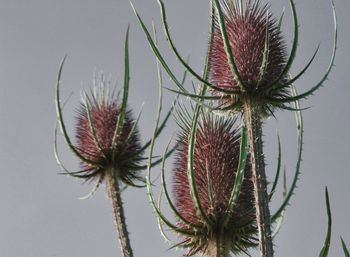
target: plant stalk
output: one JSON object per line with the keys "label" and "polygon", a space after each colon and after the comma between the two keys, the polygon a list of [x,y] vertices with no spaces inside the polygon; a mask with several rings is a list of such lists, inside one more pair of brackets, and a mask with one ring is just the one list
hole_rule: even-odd
{"label": "plant stalk", "polygon": [[212,257],[229,257],[229,255],[225,240],[224,235],[223,233],[218,233],[218,234],[215,239],[216,240],[213,240],[209,246],[207,255],[205,256]]}
{"label": "plant stalk", "polygon": [[106,175],[106,179],[108,195],[111,201],[113,209],[115,220],[116,227],[118,232],[118,237],[123,257],[133,257],[133,252],[130,243],[129,235],[126,224],[125,217],[121,195],[120,187],[116,172],[112,170]]}
{"label": "plant stalk", "polygon": [[271,232],[271,218],[269,208],[269,200],[267,190],[267,182],[266,178],[264,156],[263,152],[262,131],[262,126],[261,115],[258,108],[254,107],[250,99],[246,99],[244,106],[244,121],[247,128],[248,136],[250,160],[252,172],[252,179],[254,186],[254,192],[256,212],[256,218],[259,236],[259,248],[262,257],[273,257],[273,246]]}

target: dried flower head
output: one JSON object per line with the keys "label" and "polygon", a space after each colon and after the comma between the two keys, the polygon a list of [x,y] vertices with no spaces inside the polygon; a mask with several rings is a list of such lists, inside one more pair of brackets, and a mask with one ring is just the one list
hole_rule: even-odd
{"label": "dried flower head", "polygon": [[227,253],[231,251],[235,253],[244,252],[251,247],[256,246],[256,240],[255,236],[257,232],[255,220],[255,213],[253,187],[249,165],[243,166],[244,179],[241,185],[241,189],[234,207],[230,210],[231,199],[237,177],[240,155],[240,135],[235,127],[235,121],[231,119],[226,119],[208,114],[203,114],[196,132],[193,161],[193,170],[196,189],[198,193],[198,200],[202,213],[196,207],[188,175],[188,152],[190,127],[185,128],[179,135],[174,168],[173,187],[176,208],[182,218],[178,223],[179,227],[192,233],[184,234],[185,239],[180,245],[190,248],[188,256],[201,252],[207,256],[212,256],[219,246]]}

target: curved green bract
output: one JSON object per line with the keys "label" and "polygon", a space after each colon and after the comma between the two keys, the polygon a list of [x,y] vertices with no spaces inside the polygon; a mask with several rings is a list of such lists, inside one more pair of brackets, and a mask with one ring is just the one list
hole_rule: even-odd
{"label": "curved green bract", "polygon": [[284,7],[281,15],[278,21],[278,23],[277,27],[279,32],[281,31],[282,24],[284,16],[285,10],[285,9]]}
{"label": "curved green bract", "polygon": [[126,33],[124,49],[124,80],[123,95],[122,102],[115,129],[112,142],[112,158],[114,158],[117,144],[118,144],[119,137],[122,131],[122,129],[124,125],[125,118],[128,99],[129,85],[130,76],[129,71],[129,53],[128,46],[129,30],[129,26]]}
{"label": "curved green bract", "polygon": [[[277,234],[278,234],[282,226],[284,220],[285,214],[285,208],[281,213],[279,217],[278,217],[276,221],[276,225],[274,230],[272,234],[272,238],[275,238]],[[283,191],[282,195],[283,199],[285,199],[287,192],[286,177],[286,173],[284,170],[283,181]]]}
{"label": "curved green bract", "polygon": [[266,73],[267,68],[269,60],[269,16],[267,11],[266,31],[265,36],[264,50],[263,54],[263,58],[262,63],[260,67],[259,79],[256,85],[256,89],[259,88],[260,84],[261,84]]}
{"label": "curved green bract", "polygon": [[299,32],[298,29],[298,19],[296,11],[295,4],[293,0],[289,0],[293,16],[294,28],[294,37],[291,52],[287,62],[284,68],[281,73],[277,78],[277,79],[272,82],[267,88],[274,88],[277,86],[281,79],[282,79],[289,73],[291,66],[294,61],[296,54],[298,43]]}
{"label": "curved green bract", "polygon": [[[287,206],[288,205],[292,195],[293,195],[300,173],[300,167],[302,158],[303,142],[303,120],[301,111],[296,111],[295,114],[297,128],[298,140],[298,149],[297,160],[294,178],[293,179],[291,187],[283,202],[271,219],[273,222],[278,218]],[[293,84],[292,88],[292,94],[297,96],[297,92]],[[300,109],[299,102],[296,100],[294,103],[295,108]]]}
{"label": "curved green bract", "polygon": [[207,216],[201,205],[195,180],[194,169],[194,154],[196,137],[196,133],[198,121],[200,110],[200,106],[196,105],[194,116],[192,120],[192,122],[189,137],[188,149],[188,153],[187,174],[189,183],[190,193],[197,213],[207,225],[211,225],[212,223]]}
{"label": "curved green bract", "polygon": [[235,181],[231,194],[228,206],[228,208],[225,213],[225,215],[223,221],[223,226],[225,226],[228,222],[234,209],[237,204],[239,195],[241,191],[241,187],[244,179],[244,176],[248,151],[247,129],[244,125],[242,126],[241,139],[240,148],[239,161],[236,174]]}
{"label": "curved green bract", "polygon": [[220,28],[223,39],[225,51],[228,59],[228,63],[230,67],[231,71],[241,90],[243,91],[247,89],[247,86],[244,84],[240,75],[237,67],[235,63],[233,54],[231,49],[230,44],[227,33],[225,22],[219,0],[212,0],[214,1],[219,20]]}
{"label": "curved green bract", "polygon": [[316,49],[313,55],[310,60],[307,64],[296,76],[285,83],[279,86],[274,90],[279,90],[283,88],[285,88],[291,85],[292,84],[302,76],[307,70],[311,65],[318,52],[320,45],[321,44],[319,44]]}
{"label": "curved green bract", "polygon": [[74,145],[72,144],[67,132],[66,129],[63,118],[62,110],[60,102],[60,91],[59,87],[60,85],[61,77],[63,66],[67,56],[64,56],[64,57],[61,62],[59,68],[56,83],[56,98],[55,96],[56,110],[57,116],[60,127],[65,140],[68,145],[70,150],[82,161],[89,164],[96,166],[100,166],[97,163],[86,158],[82,155],[80,153]]}
{"label": "curved green bract", "polygon": [[224,99],[230,97],[229,95],[217,96],[202,96],[194,94],[181,92],[181,91],[174,90],[169,88],[164,88],[174,93],[178,93],[177,94],[192,98],[192,99],[209,100],[217,100]]}
{"label": "curved green bract", "polygon": [[281,144],[279,134],[277,134],[278,142],[278,152],[277,165],[277,169],[274,181],[269,195],[269,200],[271,201],[272,198],[274,193],[275,193],[279,178],[281,167],[282,160],[281,153]]}
{"label": "curved green bract", "polygon": [[[172,244],[174,243],[170,240],[170,239],[166,234],[163,228],[162,222],[160,218],[158,216],[157,218],[158,227],[159,229],[161,234],[167,243]],[[158,208],[160,211],[160,206],[162,198],[163,192],[162,190],[159,195],[158,202]]]}
{"label": "curved green bract", "polygon": [[156,55],[157,59],[159,62],[163,67],[168,74],[171,79],[176,85],[176,86],[184,92],[188,92],[187,91],[183,86],[177,79],[165,61],[160,52],[152,37],[146,27],[144,23],[136,10],[132,2],[130,0],[130,3],[137,18],[145,34],[146,34],[147,40],[154,54]]}
{"label": "curved green bract", "polygon": [[[147,169],[148,171],[146,177],[147,194],[150,202],[159,219],[170,228],[176,232],[186,235],[192,235],[196,234],[194,232],[179,228],[175,225],[170,222],[162,213],[158,207],[154,199],[153,195],[151,177],[152,162],[154,146],[156,139],[158,135],[159,128],[158,127],[160,122],[160,118],[162,107],[162,97],[163,99],[162,83],[160,79],[159,84],[159,93],[157,113],[155,124],[155,126],[152,137],[150,143]],[[158,73],[159,71],[159,66],[157,66],[158,68]]]}
{"label": "curved green bract", "polygon": [[177,210],[170,197],[169,193],[167,189],[165,178],[165,171],[164,173],[165,167],[165,162],[166,156],[165,158],[166,152],[167,152],[171,141],[170,140],[168,144],[166,147],[165,152],[163,156],[163,159],[161,167],[161,176],[162,190],[165,194],[167,201],[168,202],[171,209],[174,212],[175,216],[183,222],[191,227],[199,227],[194,224],[193,224],[184,218]]}
{"label": "curved green bract", "polygon": [[206,80],[208,79],[203,79],[200,75],[193,70],[181,56],[174,44],[172,38],[170,34],[169,28],[167,23],[165,7],[164,3],[162,0],[158,0],[158,3],[160,7],[163,26],[165,31],[166,37],[167,38],[171,48],[178,59],[185,68],[197,79],[202,83],[211,88],[217,91],[222,92],[226,94],[239,94],[239,90],[226,90],[211,84]]}
{"label": "curved green bract", "polygon": [[326,204],[327,210],[328,222],[326,238],[325,237],[324,245],[320,252],[319,257],[327,257],[328,255],[331,239],[332,221],[332,217],[330,204],[329,199],[328,190],[326,186],[325,191]]}
{"label": "curved green bract", "polygon": [[125,141],[125,144],[128,144],[130,139],[131,139],[131,137],[134,133],[136,130],[140,117],[141,116],[144,104],[143,102],[141,106],[141,107],[135,120],[132,127],[131,128]]}
{"label": "curved green bract", "polygon": [[90,130],[92,134],[95,145],[101,154],[105,157],[106,157],[98,139],[96,130],[92,123],[92,120],[91,109],[89,105],[90,102],[88,97],[85,93],[85,96],[84,96],[86,100],[85,100],[84,104],[83,104],[87,113],[88,123]]}
{"label": "curved green bract", "polygon": [[101,173],[101,174],[95,185],[90,192],[86,195],[82,197],[77,198],[80,200],[85,200],[89,199],[95,194],[99,187],[102,183],[104,179],[105,175],[105,173]]}
{"label": "curved green bract", "polygon": [[283,103],[286,103],[291,102],[305,98],[312,94],[323,85],[323,83],[327,80],[334,65],[334,62],[336,54],[338,37],[337,24],[337,19],[335,6],[333,0],[331,0],[333,14],[334,28],[334,41],[331,59],[325,74],[317,84],[309,90],[299,95],[294,96],[283,99],[277,99],[276,101]]}
{"label": "curved green bract", "polygon": [[350,254],[344,241],[342,237],[341,238],[341,242],[345,257],[350,257]]}
{"label": "curved green bract", "polygon": [[[164,154],[163,158],[161,158],[151,163],[151,167],[153,167],[161,163],[164,159],[164,158],[166,159],[171,156],[176,149],[176,146],[174,147],[169,151]],[[143,170],[145,169],[150,165],[146,164],[148,165],[136,166],[135,167],[133,170]]]}

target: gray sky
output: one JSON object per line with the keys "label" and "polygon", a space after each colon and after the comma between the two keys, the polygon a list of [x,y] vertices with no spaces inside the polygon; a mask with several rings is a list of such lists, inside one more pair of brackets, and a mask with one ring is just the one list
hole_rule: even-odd
{"label": "gray sky", "polygon": [[[142,102],[146,103],[140,125],[144,142],[149,138],[153,125],[157,94],[157,78],[154,58],[138,25],[127,0],[60,0],[0,0],[0,161],[1,165],[0,200],[0,241],[1,257],[79,257],[120,256],[110,205],[102,186],[91,200],[82,201],[77,198],[88,193],[92,186],[71,178],[57,175],[59,169],[53,156],[53,134],[55,122],[54,91],[57,69],[61,58],[67,53],[68,57],[63,74],[62,94],[64,99],[74,92],[64,112],[69,131],[73,136],[75,109],[78,105],[80,90],[92,84],[93,71],[102,71],[121,86],[123,73],[123,42],[127,24],[131,25],[130,43],[131,75],[130,105],[136,112]],[[349,204],[350,186],[349,160],[350,128],[348,99],[350,95],[348,77],[350,35],[348,26],[350,5],[348,0],[335,0],[339,18],[339,42],[336,66],[325,86],[306,102],[301,105],[313,107],[304,112],[305,128],[305,150],[302,165],[302,174],[297,191],[287,212],[285,222],[275,242],[276,256],[292,257],[297,256],[318,256],[326,231],[326,213],[324,197],[324,186],[328,184],[334,220],[333,237],[330,256],[342,256],[339,235],[343,236],[350,246]],[[325,71],[330,57],[332,44],[332,15],[329,0],[296,0],[300,23],[300,40],[299,49],[293,71],[298,71],[306,62],[319,42],[321,46],[318,56],[310,71],[296,84],[300,92],[311,87]],[[191,54],[191,63],[197,71],[201,71],[206,45],[209,20],[209,4],[201,0],[166,1],[171,32],[180,51],[185,55]],[[136,256],[181,256],[181,252],[170,251],[160,235],[144,189],[132,189],[123,194],[132,243]],[[291,178],[295,167],[296,141],[293,113],[287,112],[278,112],[277,120],[269,119],[264,127],[269,179],[273,178],[276,162],[276,128],[280,132],[283,145],[283,156],[287,169],[287,176]],[[134,0],[135,5],[149,27],[153,17],[158,27],[162,50],[177,74],[181,74],[181,68],[167,46],[160,27],[158,6],[155,0]],[[283,28],[288,44],[292,35],[290,11],[287,0],[273,2],[273,11],[279,15],[285,5],[288,10]],[[78,169],[78,163],[60,139],[59,146],[62,158],[71,169]],[[172,121],[156,150],[161,151],[175,128]],[[166,91],[165,105],[169,106],[173,95]],[[281,200],[277,197],[272,206],[272,213],[277,207]],[[166,76],[165,83],[168,87],[176,88]],[[167,175],[171,175],[170,164]]]}

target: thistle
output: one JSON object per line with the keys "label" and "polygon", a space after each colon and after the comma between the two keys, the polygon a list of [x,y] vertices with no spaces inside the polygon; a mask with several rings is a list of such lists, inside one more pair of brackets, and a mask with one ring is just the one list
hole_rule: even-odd
{"label": "thistle", "polygon": [[[71,176],[85,180],[92,180],[96,181],[96,185],[88,196],[83,198],[91,197],[102,182],[106,182],[108,194],[112,204],[120,244],[123,256],[128,257],[133,256],[133,252],[131,247],[127,229],[121,195],[122,190],[121,185],[136,187],[144,187],[144,179],[141,172],[147,168],[143,155],[145,151],[151,144],[151,139],[142,146],[140,140],[140,134],[138,130],[138,123],[140,116],[141,110],[136,120],[133,119],[131,111],[127,106],[129,87],[129,71],[128,30],[126,34],[125,45],[125,62],[124,85],[121,104],[115,93],[110,91],[106,82],[102,79],[98,86],[92,89],[90,95],[84,92],[82,102],[78,111],[76,129],[76,133],[77,145],[75,146],[69,138],[63,118],[62,107],[60,101],[60,83],[62,70],[66,57],[62,61],[59,69],[56,87],[56,103],[57,117],[62,133],[67,144],[70,149],[79,159],[81,164],[82,170],[73,172],[68,170],[62,163],[59,158],[57,152],[56,139],[57,129],[55,135],[55,152],[58,163],[64,171],[63,173]],[[160,134],[171,114],[171,108],[164,120],[156,132],[156,137]],[[161,162],[161,158],[156,159],[152,158],[152,162],[148,165],[154,166]],[[170,150],[165,156],[166,159],[174,150]],[[142,182],[141,186],[138,182]]]}

